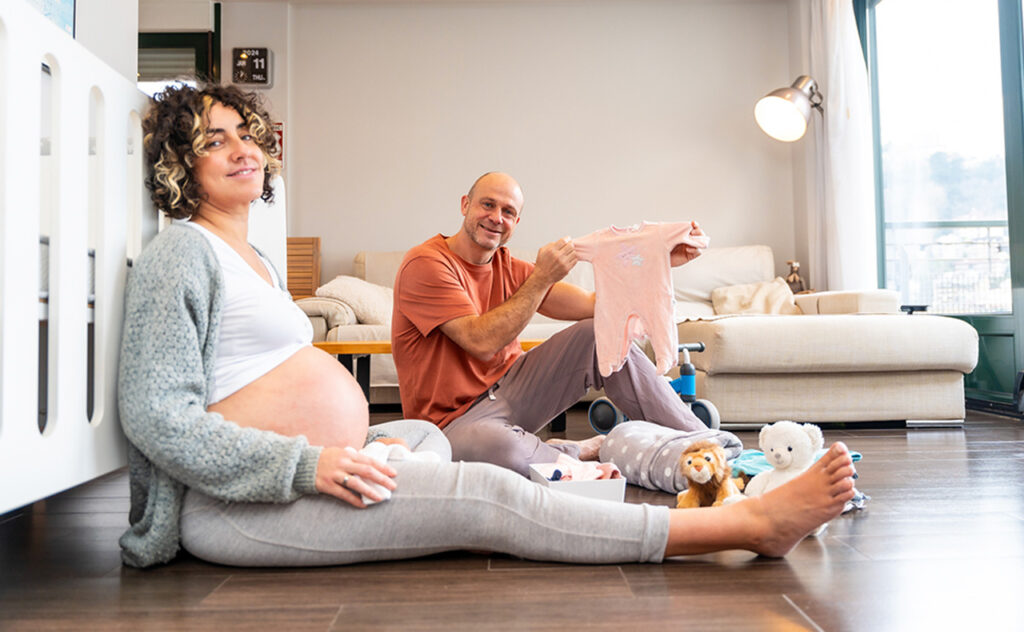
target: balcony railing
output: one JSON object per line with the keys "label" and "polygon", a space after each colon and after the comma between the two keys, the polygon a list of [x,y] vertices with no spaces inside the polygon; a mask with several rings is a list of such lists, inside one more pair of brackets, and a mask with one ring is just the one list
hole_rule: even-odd
{"label": "balcony railing", "polygon": [[899,292],[902,304],[927,304],[931,312],[950,314],[979,314],[1010,313],[1011,307],[1010,252],[1007,221],[996,220],[905,221],[885,223],[886,260],[886,286]]}

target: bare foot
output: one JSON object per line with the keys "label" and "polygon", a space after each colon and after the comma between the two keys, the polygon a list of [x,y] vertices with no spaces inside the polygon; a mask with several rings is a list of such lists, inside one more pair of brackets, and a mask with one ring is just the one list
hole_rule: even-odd
{"label": "bare foot", "polygon": [[827,453],[800,476],[786,484],[761,496],[754,497],[734,505],[750,511],[750,519],[755,529],[752,546],[744,547],[763,555],[775,557],[784,556],[804,538],[821,525],[840,515],[846,502],[854,497],[853,468],[852,459],[845,444],[838,442],[832,445]]}
{"label": "bare foot", "polygon": [[732,549],[744,549],[767,556],[780,557],[787,553],[816,528],[839,515],[845,504],[854,494],[852,459],[846,446],[836,442],[823,457],[797,478],[765,494],[718,507],[670,510],[669,538],[666,547],[666,556],[699,554]]}
{"label": "bare foot", "polygon": [[551,445],[575,445],[579,447],[579,454],[577,458],[582,461],[591,461],[598,460],[599,456],[599,450],[605,439],[606,435],[599,434],[589,439],[578,441],[573,441],[555,438],[549,439],[545,442]]}

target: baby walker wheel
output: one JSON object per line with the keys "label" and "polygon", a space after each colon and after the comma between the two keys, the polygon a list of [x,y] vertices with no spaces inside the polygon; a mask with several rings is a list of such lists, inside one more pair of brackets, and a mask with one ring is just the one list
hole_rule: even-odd
{"label": "baby walker wheel", "polygon": [[708,428],[716,430],[720,428],[721,420],[718,410],[709,400],[699,399],[691,403],[691,410]]}
{"label": "baby walker wheel", "polygon": [[588,409],[588,419],[593,429],[600,434],[607,434],[617,424],[627,420],[624,414],[614,406],[608,398],[603,397],[597,399],[592,402]]}

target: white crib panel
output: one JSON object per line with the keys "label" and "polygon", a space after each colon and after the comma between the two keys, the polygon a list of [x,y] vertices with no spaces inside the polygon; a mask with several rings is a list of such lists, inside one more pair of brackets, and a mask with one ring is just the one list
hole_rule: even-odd
{"label": "white crib panel", "polygon": [[29,477],[30,472],[13,470],[12,463],[21,462],[21,452],[35,442],[37,353],[38,349],[38,319],[37,292],[39,285],[38,244],[40,190],[39,178],[40,124],[39,104],[41,51],[28,28],[24,28],[25,19],[17,20],[18,12],[24,13],[29,9],[19,2],[0,4],[0,28],[3,32],[0,57],[3,84],[0,94],[2,161],[0,168],[0,232],[3,240],[0,284],[3,300],[0,310],[0,427],[0,478],[4,483],[0,488],[0,510],[10,509],[6,496],[22,489],[20,482]]}
{"label": "white crib panel", "polygon": [[48,418],[45,434],[67,432],[78,435],[76,426],[87,425],[85,398],[86,330],[88,308],[86,287],[88,218],[87,208],[88,122],[88,75],[74,71],[70,61],[62,59],[52,65],[54,93],[54,131],[52,145],[55,181],[43,184],[55,192],[50,225],[49,333],[48,360],[50,387],[48,391]]}
{"label": "white crib panel", "polygon": [[[0,297],[0,500],[0,513],[32,502],[119,468],[125,461],[125,441],[118,422],[115,390],[128,240],[144,243],[142,234],[128,235],[129,224],[139,231],[156,222],[139,214],[153,211],[143,199],[138,121],[147,99],[134,84],[108,67],[21,0],[0,3],[0,179]],[[39,67],[44,58],[53,67],[54,139],[51,158],[57,175],[52,185],[55,205],[50,234],[48,419],[45,432],[39,433],[37,418],[38,292],[39,172]],[[86,409],[87,246],[90,221],[96,236],[94,328],[96,355],[94,415],[90,423]],[[89,179],[89,101],[93,88],[102,96],[102,120],[96,145],[103,148],[99,182]],[[91,214],[89,200],[95,194],[102,197]],[[134,155],[127,156],[128,136],[134,137]]]}

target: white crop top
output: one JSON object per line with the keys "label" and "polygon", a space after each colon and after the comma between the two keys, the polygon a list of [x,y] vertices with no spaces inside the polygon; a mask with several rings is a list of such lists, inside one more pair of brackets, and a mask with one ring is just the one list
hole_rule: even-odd
{"label": "white crop top", "polygon": [[213,382],[207,405],[218,402],[246,386],[275,368],[300,349],[311,344],[313,332],[309,318],[293,301],[290,295],[279,287],[279,280],[272,266],[260,257],[274,282],[274,286],[269,285],[240,255],[218,236],[194,222],[182,222],[196,229],[208,239],[219,261],[224,279],[224,300],[221,317],[219,340],[214,361]]}

